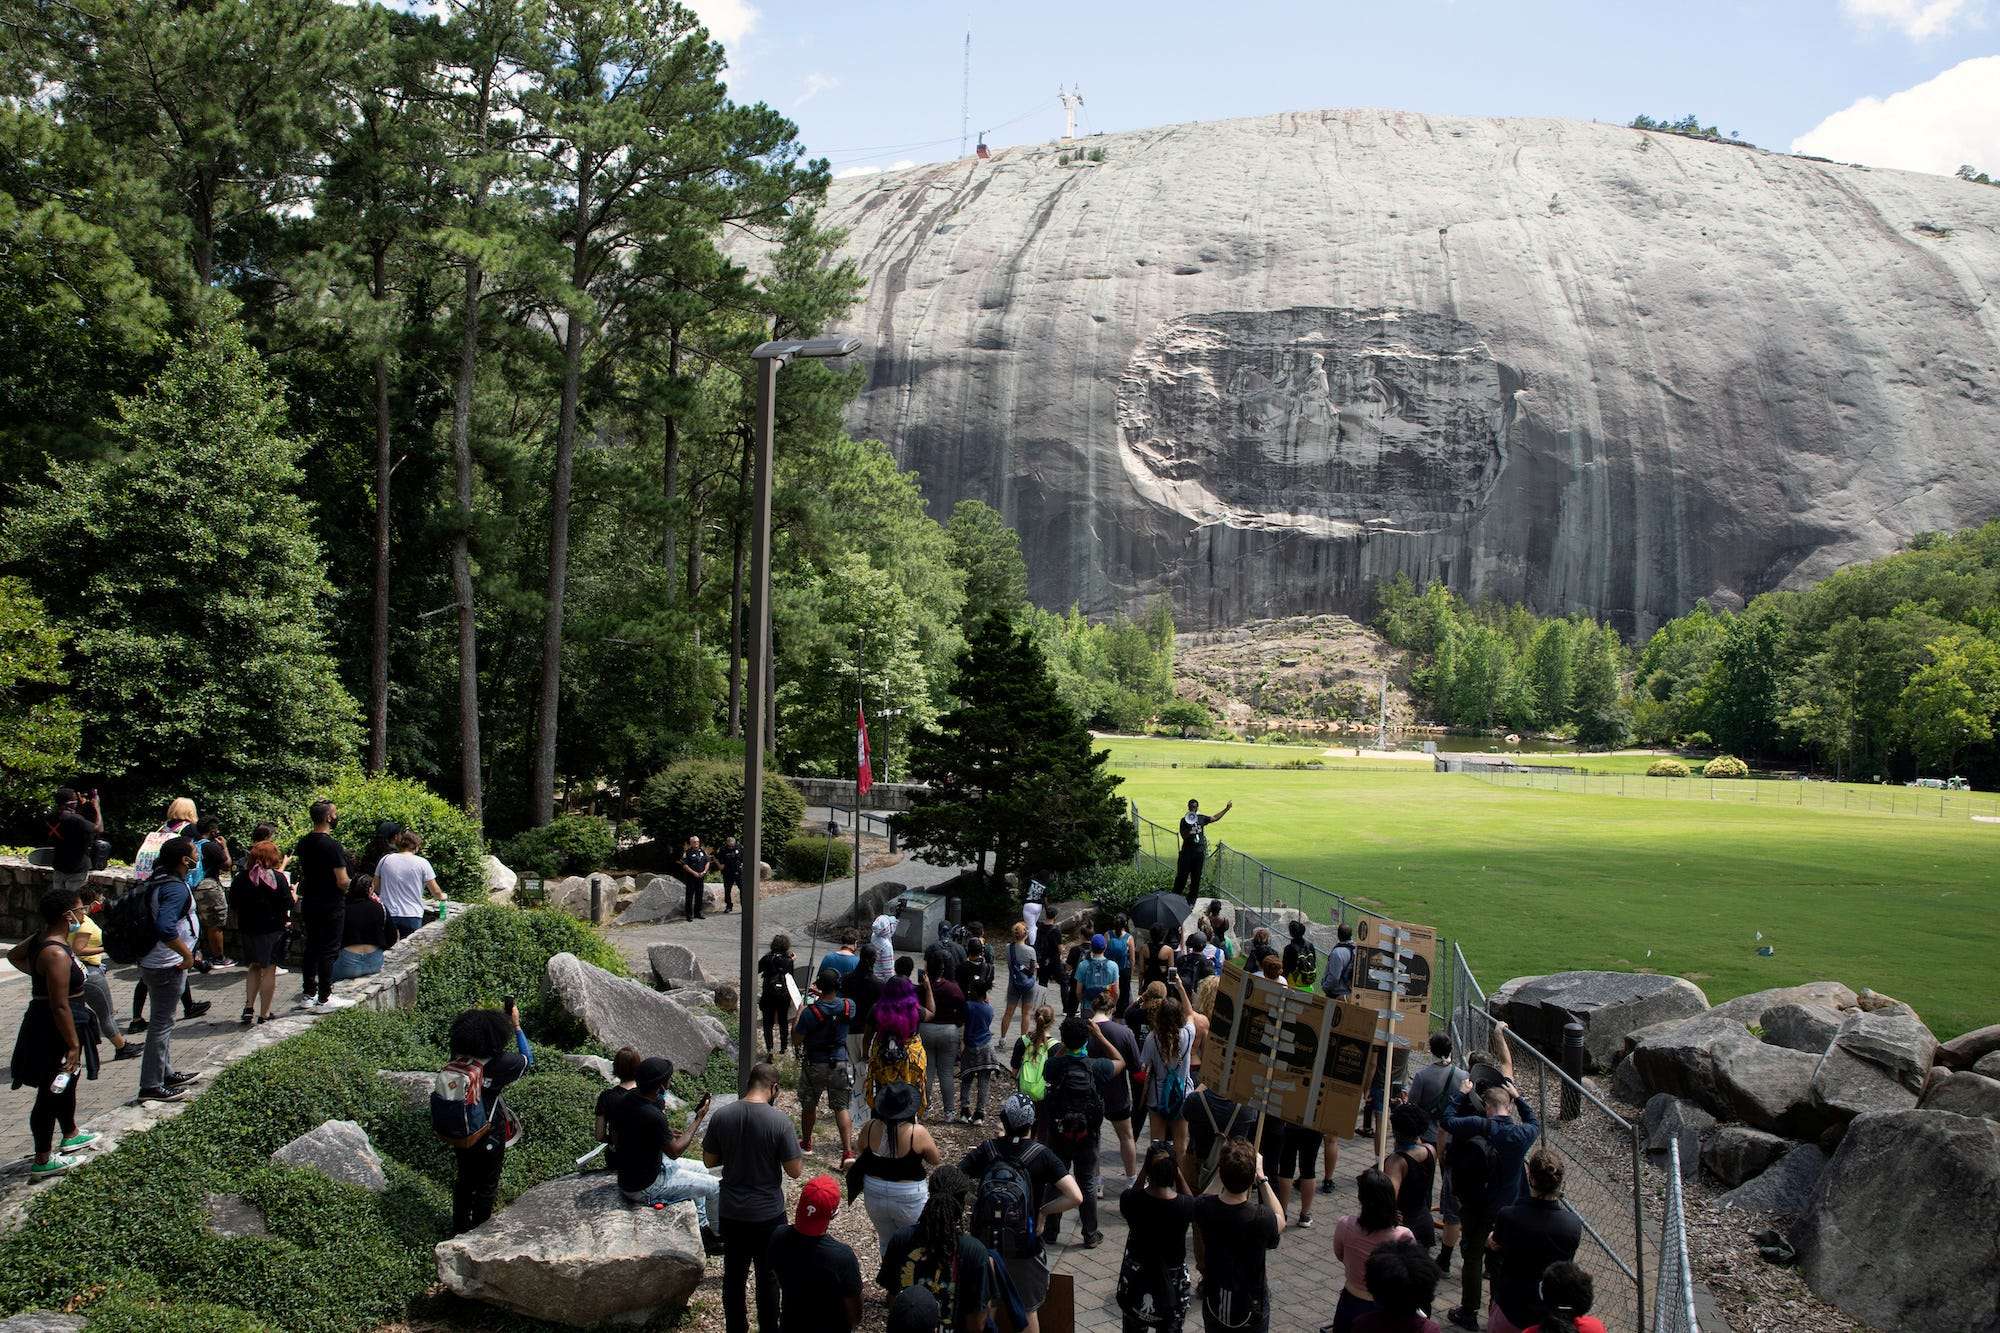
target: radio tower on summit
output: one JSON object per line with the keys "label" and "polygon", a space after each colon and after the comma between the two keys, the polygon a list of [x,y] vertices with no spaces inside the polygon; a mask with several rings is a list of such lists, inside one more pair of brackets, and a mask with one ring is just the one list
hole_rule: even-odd
{"label": "radio tower on summit", "polygon": [[1058,96],[1065,110],[1065,130],[1063,136],[1063,140],[1073,140],[1076,136],[1076,115],[1084,100],[1075,84],[1068,91],[1064,91],[1059,84]]}

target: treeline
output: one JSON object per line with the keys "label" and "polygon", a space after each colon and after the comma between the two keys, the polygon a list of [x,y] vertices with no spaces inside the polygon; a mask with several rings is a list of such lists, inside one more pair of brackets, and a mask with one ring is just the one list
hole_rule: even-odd
{"label": "treeline", "polygon": [[1953,536],[1926,534],[1901,553],[1845,569],[1805,591],[1761,594],[1738,615],[1698,607],[1657,630],[1639,656],[1634,692],[1634,725],[1640,739],[1655,743],[1696,735],[1734,753],[1812,762],[1843,778],[1898,778],[1959,772],[1989,787],[2000,775],[1993,739],[2000,716],[2000,520]]}
{"label": "treeline", "polygon": [[[0,570],[0,803],[17,815],[72,778],[103,787],[114,818],[137,822],[184,790],[233,821],[293,805],[350,764],[419,779],[484,816],[490,834],[543,824],[563,805],[628,804],[646,777],[678,758],[741,748],[754,345],[837,326],[861,285],[816,214],[829,174],[778,112],[728,97],[723,49],[671,0],[447,0],[424,14],[334,0],[82,0],[6,7],[0,85]],[[839,423],[860,376],[834,363],[802,362],[779,376],[774,600],[775,748],[784,767],[850,772],[857,684],[889,752],[944,705],[966,623],[1023,599],[1018,545],[994,511],[969,503],[941,525],[881,444],[847,438]],[[1041,637],[1075,666],[1080,706],[1131,656],[1068,624]]]}
{"label": "treeline", "polygon": [[1582,744],[1610,747],[1625,744],[1632,734],[1632,715],[1621,684],[1626,655],[1615,629],[1587,617],[1541,618],[1519,604],[1467,603],[1442,583],[1432,582],[1419,591],[1405,573],[1378,589],[1375,626],[1392,645],[1409,651],[1417,658],[1408,682],[1421,718],[1453,727],[1481,730],[1494,727],[1564,733]]}

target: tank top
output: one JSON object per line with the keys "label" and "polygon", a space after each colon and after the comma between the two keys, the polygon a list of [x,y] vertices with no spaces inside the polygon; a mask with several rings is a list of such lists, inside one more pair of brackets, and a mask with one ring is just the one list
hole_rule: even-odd
{"label": "tank top", "polygon": [[[862,1174],[867,1177],[891,1182],[915,1182],[925,1179],[925,1163],[913,1149],[914,1125],[910,1125],[912,1147],[893,1157],[885,1157],[871,1147],[864,1148],[858,1163]],[[903,1125],[892,1125],[887,1128],[886,1138],[892,1145]]]}
{"label": "tank top", "polygon": [[1399,1149],[1397,1154],[1405,1158],[1406,1170],[1397,1194],[1398,1211],[1419,1242],[1427,1245],[1434,1230],[1431,1208],[1431,1200],[1436,1169],[1436,1149],[1429,1150],[1424,1161],[1420,1163],[1411,1156],[1412,1149]]}

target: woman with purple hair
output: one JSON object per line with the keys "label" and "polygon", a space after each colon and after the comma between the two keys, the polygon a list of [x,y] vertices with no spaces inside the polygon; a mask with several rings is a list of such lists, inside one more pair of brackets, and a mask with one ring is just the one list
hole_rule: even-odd
{"label": "woman with purple hair", "polygon": [[906,957],[896,960],[896,974],[885,983],[872,1015],[873,1034],[864,1092],[872,1108],[879,1089],[892,1084],[907,1083],[916,1090],[918,1115],[923,1114],[927,1058],[918,1028],[933,1012],[926,977],[921,992],[911,978],[912,960]]}

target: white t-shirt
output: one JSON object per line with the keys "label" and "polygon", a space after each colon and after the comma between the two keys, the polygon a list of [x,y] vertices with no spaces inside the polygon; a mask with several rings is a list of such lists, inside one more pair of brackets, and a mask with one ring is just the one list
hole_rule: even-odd
{"label": "white t-shirt", "polygon": [[876,979],[885,981],[893,975],[896,959],[894,937],[898,924],[898,918],[885,913],[874,919],[871,928],[871,939],[877,950],[874,972]]}
{"label": "white t-shirt", "polygon": [[376,868],[377,893],[388,916],[421,917],[423,913],[424,891],[428,881],[435,879],[435,872],[428,860],[417,854],[397,852],[383,857]]}

